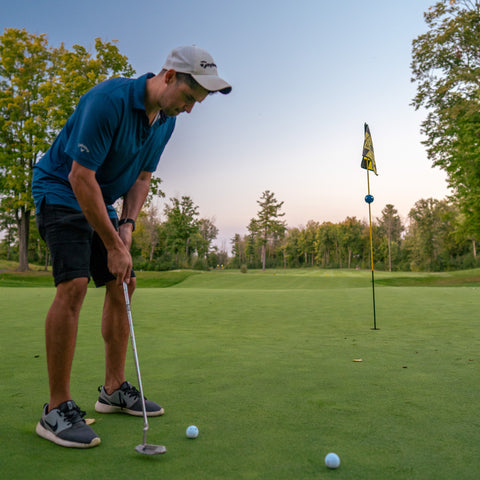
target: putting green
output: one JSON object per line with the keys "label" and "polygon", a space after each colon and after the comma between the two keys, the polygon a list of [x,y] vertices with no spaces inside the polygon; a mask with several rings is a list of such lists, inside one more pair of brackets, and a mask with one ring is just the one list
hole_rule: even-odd
{"label": "putting green", "polygon": [[[95,414],[96,387],[103,382],[103,346],[99,330],[103,290],[89,289],[82,313],[72,379],[72,394],[89,418],[96,418],[93,426],[102,439],[101,446],[85,451],[64,449],[37,437],[33,431],[48,393],[43,342],[43,319],[54,294],[54,288],[0,288],[0,301],[3,307],[0,337],[3,418],[0,433],[0,467],[4,478],[79,479],[102,476],[178,479],[319,479],[333,475],[340,479],[479,479],[480,461],[476,450],[480,437],[476,412],[480,407],[479,365],[479,287],[405,287],[377,285],[377,331],[372,331],[370,272],[316,271],[285,272],[215,272],[190,275],[172,288],[138,288],[131,306],[146,397],[159,401],[167,411],[164,417],[151,420],[148,442],[167,445],[167,454],[157,458],[144,457],[133,451],[142,438],[142,418]],[[329,451],[338,453],[342,462],[338,471],[328,471],[322,460]],[[186,439],[185,428],[192,423],[198,426],[201,433],[196,440]],[[378,279],[410,278],[426,276],[378,274]],[[128,377],[135,380],[133,361],[129,355]],[[139,284],[156,281],[153,274],[148,279],[139,274]]]}

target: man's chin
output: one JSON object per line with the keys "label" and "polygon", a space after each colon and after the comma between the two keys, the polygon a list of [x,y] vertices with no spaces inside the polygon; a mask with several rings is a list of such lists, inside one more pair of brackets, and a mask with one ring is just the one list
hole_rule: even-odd
{"label": "man's chin", "polygon": [[180,110],[176,109],[165,109],[167,110],[163,110],[164,114],[169,117],[173,117],[177,116],[181,113],[183,113]]}

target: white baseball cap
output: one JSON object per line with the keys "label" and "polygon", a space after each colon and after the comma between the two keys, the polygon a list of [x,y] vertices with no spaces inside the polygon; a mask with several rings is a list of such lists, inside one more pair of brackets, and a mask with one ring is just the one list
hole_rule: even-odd
{"label": "white baseball cap", "polygon": [[182,46],[176,48],[171,51],[166,60],[163,69],[167,70],[172,69],[178,72],[189,74],[203,87],[210,92],[214,92],[218,91],[224,94],[231,93],[232,86],[218,76],[217,67],[211,55],[204,50],[195,46]]}

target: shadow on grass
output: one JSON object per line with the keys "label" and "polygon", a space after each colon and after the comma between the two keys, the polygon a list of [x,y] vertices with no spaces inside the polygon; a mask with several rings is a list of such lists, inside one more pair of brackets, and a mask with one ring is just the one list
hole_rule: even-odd
{"label": "shadow on grass", "polygon": [[460,287],[465,286],[480,286],[480,275],[452,275],[444,276],[441,274],[433,274],[419,277],[403,277],[401,276],[389,278],[382,278],[375,281],[376,284],[384,286],[403,287],[452,287],[456,286]]}
{"label": "shadow on grass", "polygon": [[[54,285],[52,274],[50,271],[40,271],[18,272],[9,270],[0,273],[0,287],[53,287]],[[167,288],[179,284],[189,277],[199,273],[194,271],[168,271],[166,272],[136,272],[137,277],[141,280],[143,288]],[[89,286],[94,288],[93,280]]]}

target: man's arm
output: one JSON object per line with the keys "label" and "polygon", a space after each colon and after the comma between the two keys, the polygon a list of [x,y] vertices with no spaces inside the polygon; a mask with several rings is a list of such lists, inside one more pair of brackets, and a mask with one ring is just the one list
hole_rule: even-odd
{"label": "man's arm", "polygon": [[116,276],[117,284],[121,285],[123,281],[129,282],[132,266],[132,260],[128,249],[113,226],[107,212],[100,187],[95,177],[95,171],[87,168],[73,160],[72,168],[69,176],[69,180],[78,202],[87,220],[101,238],[108,252],[108,267],[111,273]]}
{"label": "man's arm", "polygon": [[[140,211],[143,206],[149,191],[152,173],[148,172],[142,171],[134,184],[124,197],[121,219],[129,218],[130,219],[136,220]],[[120,236],[129,250],[130,248],[132,239],[131,236],[133,229],[133,225],[130,223],[124,223],[119,228]]]}

